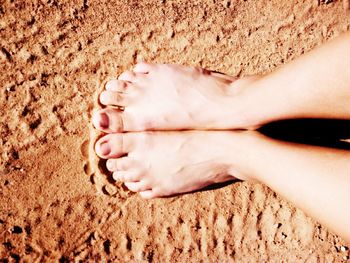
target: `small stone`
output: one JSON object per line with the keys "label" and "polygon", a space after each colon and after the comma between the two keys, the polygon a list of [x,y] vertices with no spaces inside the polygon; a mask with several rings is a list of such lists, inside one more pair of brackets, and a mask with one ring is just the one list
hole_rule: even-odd
{"label": "small stone", "polygon": [[23,61],[27,61],[30,57],[31,55],[26,48],[22,48],[18,53],[19,59],[20,57]]}
{"label": "small stone", "polygon": [[23,232],[22,228],[18,226],[15,226],[11,229],[11,233],[16,234],[21,234]]}
{"label": "small stone", "polygon": [[344,246],[341,246],[340,249],[340,251],[344,252],[348,250],[348,247]]}
{"label": "small stone", "polygon": [[170,39],[174,37],[175,35],[175,33],[173,29],[172,28],[168,30],[166,34],[167,38]]}
{"label": "small stone", "polygon": [[229,8],[231,5],[231,1],[229,0],[225,0],[223,3],[224,7]]}
{"label": "small stone", "polygon": [[121,34],[116,34],[114,37],[114,39],[118,45],[119,43],[120,45],[122,38]]}
{"label": "small stone", "polygon": [[8,92],[12,92],[16,90],[16,89],[15,85],[12,85],[6,88],[7,93]]}

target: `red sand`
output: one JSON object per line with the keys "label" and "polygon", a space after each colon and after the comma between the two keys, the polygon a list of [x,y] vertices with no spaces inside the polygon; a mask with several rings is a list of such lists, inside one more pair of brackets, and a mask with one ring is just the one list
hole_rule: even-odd
{"label": "red sand", "polygon": [[64,1],[50,0],[14,1],[0,1],[1,68],[0,85],[1,134],[0,139],[1,155],[0,178],[0,262],[17,261],[103,261],[205,262],[235,261],[240,262],[345,262],[350,257],[344,241],[260,184],[235,183],[223,188],[173,198],[144,201],[118,184],[114,184],[98,167],[98,161],[90,149],[97,135],[91,129],[90,118],[97,93],[105,81],[133,65],[139,59],[155,62],[177,63],[200,66],[238,76],[268,72],[349,29],[350,15],[347,1],[260,1],[157,1],[153,0],[135,1]]}

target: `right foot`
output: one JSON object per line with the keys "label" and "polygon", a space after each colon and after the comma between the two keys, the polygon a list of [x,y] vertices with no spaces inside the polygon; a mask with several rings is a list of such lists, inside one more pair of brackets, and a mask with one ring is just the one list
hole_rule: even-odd
{"label": "right foot", "polygon": [[173,195],[197,190],[214,183],[224,182],[238,178],[244,180],[253,179],[242,163],[246,163],[249,159],[248,150],[252,148],[252,144],[256,146],[254,133],[246,132],[211,131],[185,131],[181,132],[136,132],[108,134],[96,141],[95,150],[98,156],[107,160],[107,169],[113,173],[113,179],[122,181],[131,191],[138,192],[145,198],[150,198]]}
{"label": "right foot", "polygon": [[[246,128],[256,125],[249,117],[247,111],[244,111],[238,95],[244,91],[246,85],[254,81],[255,77],[239,79],[222,74],[212,72],[204,69],[174,65],[138,63],[132,71],[123,72],[117,80],[113,80],[107,83],[106,88],[100,95],[100,102],[107,107],[95,113],[93,117],[93,123],[96,128],[107,133],[130,131],[160,130],[211,129],[221,130],[228,129]],[[123,110],[118,109],[112,106],[122,107]]]}

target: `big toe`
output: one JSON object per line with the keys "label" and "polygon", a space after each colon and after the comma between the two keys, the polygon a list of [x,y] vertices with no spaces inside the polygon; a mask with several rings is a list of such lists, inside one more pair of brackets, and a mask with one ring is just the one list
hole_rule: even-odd
{"label": "big toe", "polygon": [[129,131],[133,130],[135,125],[134,124],[133,119],[129,113],[127,112],[111,108],[104,108],[106,109],[99,110],[93,113],[92,122],[95,128],[106,133],[113,133],[120,132]]}

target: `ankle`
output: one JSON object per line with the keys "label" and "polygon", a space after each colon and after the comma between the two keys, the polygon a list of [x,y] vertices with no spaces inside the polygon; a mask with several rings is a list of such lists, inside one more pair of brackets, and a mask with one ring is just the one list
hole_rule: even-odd
{"label": "ankle", "polygon": [[228,116],[225,116],[224,120],[231,129],[233,128],[253,130],[259,127],[265,123],[266,116],[262,113],[264,110],[261,105],[261,97],[257,96],[257,91],[259,83],[262,81],[263,76],[258,75],[254,75],[241,78],[235,81],[230,85],[229,92],[227,98],[227,108]]}
{"label": "ankle", "polygon": [[231,105],[234,105],[235,113],[233,116],[239,116],[237,117],[241,122],[242,128],[251,129],[249,130],[255,129],[269,122],[290,118],[295,118],[300,110],[300,101],[296,96],[294,91],[282,88],[285,83],[278,78],[274,77],[270,75],[253,76],[246,80],[243,78],[241,83],[236,83],[236,87],[233,82],[233,88],[238,87],[236,94],[232,98]]}
{"label": "ankle", "polygon": [[228,173],[232,176],[240,180],[255,182],[260,182],[256,172],[255,165],[257,158],[261,157],[259,150],[264,144],[264,136],[259,133],[255,131],[233,131],[231,132],[227,132],[228,136],[226,140],[227,149],[229,149],[229,153],[225,153],[225,158],[227,158],[227,162],[229,165]]}

